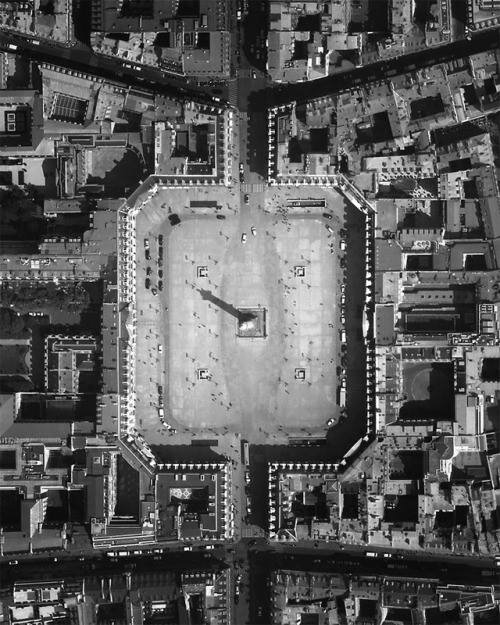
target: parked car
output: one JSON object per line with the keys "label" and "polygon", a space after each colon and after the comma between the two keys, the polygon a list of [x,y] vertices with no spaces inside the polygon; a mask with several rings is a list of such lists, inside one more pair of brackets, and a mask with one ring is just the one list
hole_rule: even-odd
{"label": "parked car", "polygon": [[242,233],[241,238],[241,243],[244,244],[246,243],[247,239],[247,235],[246,233]]}

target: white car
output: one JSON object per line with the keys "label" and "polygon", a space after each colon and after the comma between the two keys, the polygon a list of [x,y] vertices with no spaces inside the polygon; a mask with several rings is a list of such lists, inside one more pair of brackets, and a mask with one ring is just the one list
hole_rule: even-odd
{"label": "white car", "polygon": [[184,551],[189,552],[187,551],[192,551],[192,547],[190,546],[184,546],[183,549]]}
{"label": "white car", "polygon": [[247,235],[246,233],[242,233],[241,238],[241,243],[244,244],[246,243],[247,239]]}
{"label": "white car", "polygon": [[330,225],[326,224],[325,223],[325,227],[329,233],[333,234],[334,232],[333,228]]}
{"label": "white car", "polygon": [[345,251],[347,246],[345,239],[341,239],[340,244],[340,249],[341,251]]}
{"label": "white car", "polygon": [[14,44],[8,44],[8,46],[7,46],[9,50],[16,51],[18,48],[18,46]]}
{"label": "white car", "polygon": [[257,232],[256,228],[253,225],[251,228],[251,234],[254,236],[256,236]]}
{"label": "white car", "polygon": [[161,353],[163,352],[163,346],[162,344],[158,344],[158,352]]}

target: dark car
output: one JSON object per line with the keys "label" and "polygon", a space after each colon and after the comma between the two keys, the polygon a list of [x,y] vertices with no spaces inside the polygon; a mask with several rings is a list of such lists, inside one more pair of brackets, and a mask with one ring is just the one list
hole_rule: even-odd
{"label": "dark car", "polygon": [[160,246],[163,245],[163,235],[160,234],[158,237],[158,243]]}
{"label": "dark car", "polygon": [[179,214],[173,214],[169,216],[169,221],[172,226],[178,225],[181,221],[179,216],[177,215]]}
{"label": "dark car", "polygon": [[152,270],[151,267],[148,266],[146,270],[146,275],[149,276],[152,274]]}
{"label": "dark car", "polygon": [[158,290],[161,291],[162,291],[163,287],[163,283],[161,279],[158,283]]}
{"label": "dark car", "polygon": [[145,283],[145,288],[148,289],[150,288],[151,284],[151,282],[150,278],[146,278]]}
{"label": "dark car", "polygon": [[250,195],[246,194],[244,196],[244,202],[245,204],[249,204],[249,196]]}
{"label": "dark car", "polygon": [[158,271],[158,276],[161,280],[163,277],[163,270],[161,269],[159,270]]}
{"label": "dark car", "polygon": [[145,256],[146,260],[150,260],[151,258],[150,250],[149,248],[145,250]]}
{"label": "dark car", "polygon": [[323,213],[322,212],[323,217],[327,219],[332,219],[332,215],[329,213],[325,213],[327,212]]}
{"label": "dark car", "polygon": [[221,220],[225,220],[226,218],[226,216],[221,214],[217,214],[216,217],[217,219]]}

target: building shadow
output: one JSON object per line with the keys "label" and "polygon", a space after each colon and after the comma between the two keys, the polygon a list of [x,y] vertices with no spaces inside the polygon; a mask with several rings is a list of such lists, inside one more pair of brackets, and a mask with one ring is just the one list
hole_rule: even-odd
{"label": "building shadow", "polygon": [[453,368],[450,363],[432,363],[427,390],[427,397],[420,399],[415,399],[408,401],[402,405],[399,414],[399,418],[404,420],[435,419],[433,420],[441,419],[454,420],[454,401]]}

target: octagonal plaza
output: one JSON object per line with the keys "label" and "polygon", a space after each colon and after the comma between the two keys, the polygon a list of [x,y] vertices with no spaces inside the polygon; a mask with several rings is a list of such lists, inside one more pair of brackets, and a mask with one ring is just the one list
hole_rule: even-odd
{"label": "octagonal plaza", "polygon": [[[245,197],[237,191],[221,187],[159,188],[158,193],[138,200],[141,207],[136,217],[136,287],[135,426],[150,443],[173,442],[183,434],[237,432],[252,442],[264,441],[266,434],[297,435],[303,427],[312,433],[325,433],[327,420],[338,414],[336,369],[339,362],[340,338],[338,305],[340,276],[338,232],[344,221],[344,202],[334,189],[311,187],[272,187]],[[242,311],[265,312],[265,332],[258,336],[237,335]]]}

